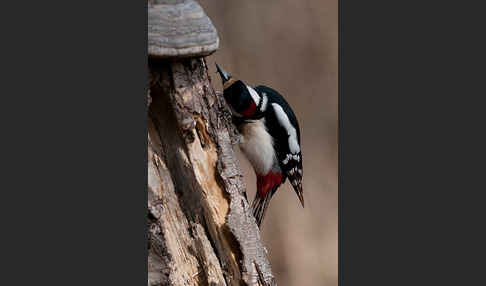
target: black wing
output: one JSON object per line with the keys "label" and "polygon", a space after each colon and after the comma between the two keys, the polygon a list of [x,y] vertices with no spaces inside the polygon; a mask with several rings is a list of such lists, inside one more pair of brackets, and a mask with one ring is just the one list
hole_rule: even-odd
{"label": "black wing", "polygon": [[[302,179],[303,175],[302,160],[302,154],[300,148],[300,128],[296,117],[290,106],[282,96],[276,91],[270,88],[263,86],[258,86],[254,89],[261,95],[265,94],[268,98],[268,103],[265,115],[266,124],[268,127],[268,131],[274,140],[274,145],[279,163],[280,167],[284,174],[284,178],[288,178],[303,205],[303,198]],[[300,150],[292,152],[289,142],[289,132],[285,126],[281,122],[278,117],[276,107],[272,104],[275,103],[281,107],[285,112],[285,114],[292,126],[296,129],[297,141]]]}

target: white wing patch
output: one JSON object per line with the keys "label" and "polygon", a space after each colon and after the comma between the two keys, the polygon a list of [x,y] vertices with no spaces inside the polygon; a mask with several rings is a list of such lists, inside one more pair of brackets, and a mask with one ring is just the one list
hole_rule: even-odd
{"label": "white wing patch", "polygon": [[290,151],[294,154],[300,152],[300,147],[298,143],[296,130],[292,125],[288,117],[284,111],[281,106],[275,103],[271,103],[275,111],[276,116],[280,124],[284,127],[287,132],[289,136],[288,140]]}

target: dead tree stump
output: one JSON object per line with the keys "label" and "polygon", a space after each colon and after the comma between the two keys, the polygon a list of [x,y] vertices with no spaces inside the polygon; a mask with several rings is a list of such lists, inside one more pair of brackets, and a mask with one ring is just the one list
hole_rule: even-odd
{"label": "dead tree stump", "polygon": [[[241,178],[242,174],[232,147],[235,132],[224,99],[215,93],[211,85],[204,57],[217,49],[219,41],[216,31],[199,5],[193,1],[173,1],[148,1],[149,58],[148,123],[148,285],[276,285],[256,224],[245,196],[245,189]],[[193,37],[185,42],[184,33]],[[199,38],[193,31],[199,31]],[[201,46],[197,46],[197,41],[201,41]],[[181,24],[185,28],[176,28]]]}

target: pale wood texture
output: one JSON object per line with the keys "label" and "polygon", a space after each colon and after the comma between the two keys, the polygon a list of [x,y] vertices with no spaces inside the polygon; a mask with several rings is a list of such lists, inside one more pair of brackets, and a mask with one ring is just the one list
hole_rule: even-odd
{"label": "pale wood texture", "polygon": [[236,134],[222,96],[215,93],[210,82],[204,58],[191,58],[166,61],[149,60],[149,75],[148,162],[148,228],[149,234],[148,255],[148,285],[276,285],[267,257],[266,251],[261,242],[260,235],[246,198],[240,169],[232,147]]}
{"label": "pale wood texture", "polygon": [[148,2],[148,51],[149,57],[157,58],[206,56],[214,52],[219,47],[219,38],[216,30],[212,23],[198,3],[192,0],[153,0]]}

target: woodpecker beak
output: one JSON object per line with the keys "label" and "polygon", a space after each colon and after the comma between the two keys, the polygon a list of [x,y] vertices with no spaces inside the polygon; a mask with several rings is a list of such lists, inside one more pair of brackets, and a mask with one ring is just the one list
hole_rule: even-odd
{"label": "woodpecker beak", "polygon": [[230,75],[225,71],[221,68],[219,66],[217,63],[215,63],[217,68],[217,72],[218,72],[222,80],[223,85],[232,78],[231,75]]}

